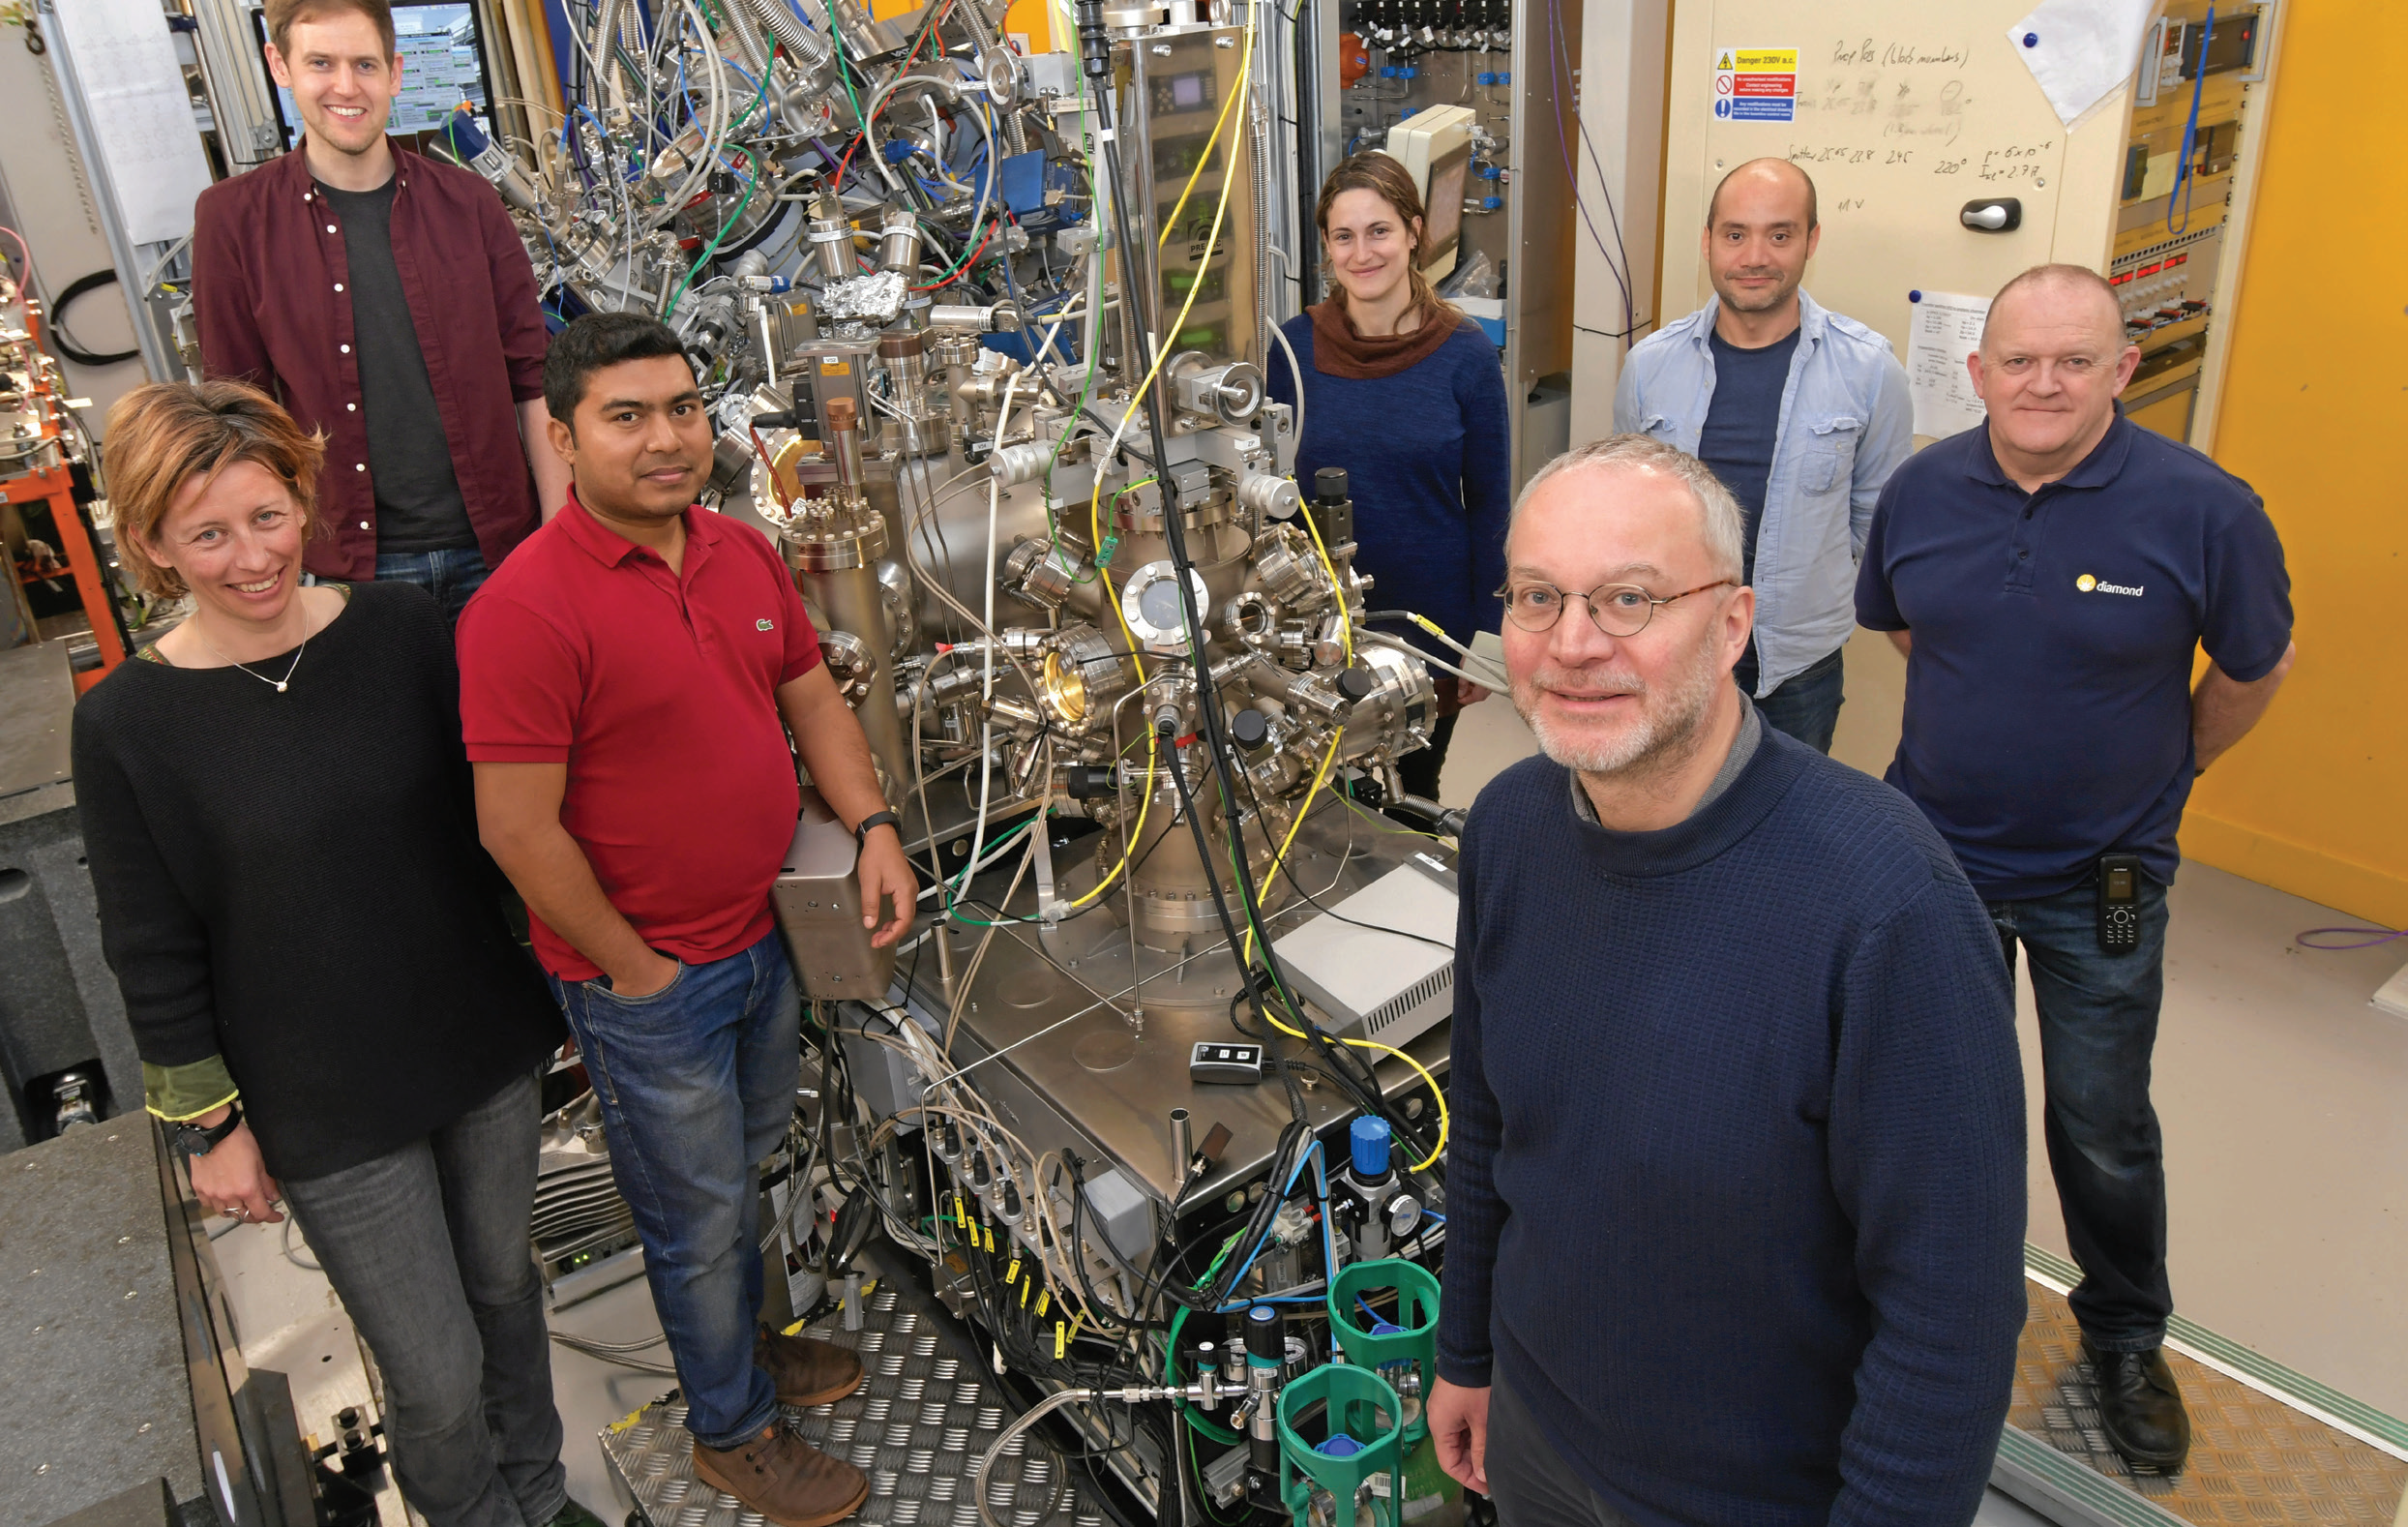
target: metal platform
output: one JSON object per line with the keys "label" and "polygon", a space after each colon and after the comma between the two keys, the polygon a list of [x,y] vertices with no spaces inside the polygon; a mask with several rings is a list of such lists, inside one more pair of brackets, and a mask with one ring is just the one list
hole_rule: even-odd
{"label": "metal platform", "polygon": [[[849,1522],[872,1527],[979,1527],[973,1471],[1006,1422],[1006,1401],[975,1362],[945,1350],[934,1307],[900,1279],[887,1278],[865,1300],[864,1330],[847,1332],[836,1315],[814,1325],[810,1333],[859,1351],[867,1375],[861,1390],[831,1406],[788,1411],[788,1424],[814,1446],[863,1470],[871,1482],[871,1497]],[[650,1527],[762,1527],[762,1516],[695,1479],[685,1404],[674,1396],[654,1402],[606,1430],[600,1440],[604,1456]],[[988,1489],[994,1518],[1007,1527],[1105,1527],[1105,1519],[1059,1459],[1023,1436],[1010,1444]]]}
{"label": "metal platform", "polygon": [[2191,1415],[2194,1442],[2185,1467],[2169,1474],[2132,1469],[2113,1451],[2099,1425],[2093,1370],[2081,1355],[2079,1332],[2063,1293],[2079,1271],[2036,1249],[2028,1256],[2030,1315],[2022,1336],[2007,1434],[1994,1482],[2059,1522],[2207,1527],[2245,1523],[2369,1523],[2387,1527],[2399,1518],[2408,1485],[2408,1427],[2179,1318],[2170,1325],[2166,1354]]}

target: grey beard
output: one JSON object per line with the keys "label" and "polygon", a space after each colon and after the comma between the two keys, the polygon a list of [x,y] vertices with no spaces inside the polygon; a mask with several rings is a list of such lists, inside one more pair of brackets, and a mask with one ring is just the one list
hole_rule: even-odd
{"label": "grey beard", "polygon": [[1586,776],[1623,777],[1648,773],[1693,748],[1711,700],[1715,683],[1728,677],[1716,668],[1711,647],[1702,645],[1688,671],[1678,677],[1677,686],[1663,692],[1662,709],[1647,704],[1651,692],[1646,687],[1624,679],[1644,701],[1640,722],[1617,738],[1583,745],[1557,734],[1540,715],[1534,683],[1516,685],[1512,696],[1516,709],[1530,728],[1542,752],[1552,761]]}

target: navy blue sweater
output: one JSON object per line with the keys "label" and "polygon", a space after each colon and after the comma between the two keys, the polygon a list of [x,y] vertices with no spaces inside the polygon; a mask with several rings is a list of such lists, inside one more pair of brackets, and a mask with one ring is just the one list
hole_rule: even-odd
{"label": "navy blue sweater", "polygon": [[2008,980],[1988,916],[1942,840],[1902,794],[1769,730],[1729,789],[1685,822],[1655,833],[1616,833],[1578,819],[1565,769],[1539,757],[1514,766],[1481,793],[1465,837],[1450,1096],[1454,1113],[1439,1370],[1459,1386],[1504,1382],[1541,1420],[1554,1446],[1600,1494],[1645,1527],[1836,1524],[1963,1527],[1977,1509],[2002,1425],[2026,1302],[2020,1253],[2026,1210],[2023,1100]]}
{"label": "navy blue sweater", "polygon": [[[1467,645],[1475,630],[1498,630],[1502,608],[1495,593],[1504,579],[1503,540],[1512,501],[1509,421],[1498,351],[1476,325],[1466,319],[1438,350],[1402,373],[1376,380],[1328,375],[1316,368],[1311,316],[1305,313],[1282,326],[1307,376],[1304,422],[1294,475],[1309,494],[1315,471],[1329,465],[1346,469],[1355,509],[1356,568],[1373,577],[1372,606],[1415,611]],[[1294,381],[1284,353],[1272,348],[1268,368],[1269,392],[1280,403],[1295,403]],[[1437,653],[1439,647],[1415,628],[1391,628]]]}

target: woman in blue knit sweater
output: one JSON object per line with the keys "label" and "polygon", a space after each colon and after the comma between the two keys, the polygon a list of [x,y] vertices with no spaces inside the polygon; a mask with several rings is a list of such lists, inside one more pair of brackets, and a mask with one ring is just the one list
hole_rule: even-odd
{"label": "woman in blue knit sweater", "polygon": [[[1370,150],[1346,159],[1323,183],[1315,212],[1334,287],[1328,298],[1283,325],[1304,378],[1304,431],[1296,458],[1296,479],[1307,484],[1322,467],[1345,468],[1355,507],[1356,565],[1374,580],[1374,606],[1417,612],[1468,645],[1474,631],[1498,629],[1505,530],[1512,494],[1506,401],[1497,351],[1479,328],[1437,296],[1417,267],[1425,222],[1420,195],[1401,163]],[[1434,799],[1457,710],[1485,697],[1487,691],[1442,674],[1437,680],[1440,716],[1429,749],[1400,762],[1407,793]],[[1296,378],[1281,355],[1270,366],[1270,392],[1280,402],[1296,403]],[[1415,631],[1407,633],[1442,660],[1460,665],[1459,657]]]}

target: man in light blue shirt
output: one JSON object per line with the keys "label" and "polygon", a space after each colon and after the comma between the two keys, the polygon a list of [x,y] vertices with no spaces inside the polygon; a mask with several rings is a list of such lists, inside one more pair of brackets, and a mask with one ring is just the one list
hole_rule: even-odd
{"label": "man in light blue shirt", "polygon": [[1617,433],[1643,433],[1702,458],[1731,490],[1745,517],[1745,576],[1756,591],[1756,634],[1733,674],[1769,724],[1828,753],[1844,695],[1842,650],[1853,630],[1856,572],[1878,494],[1912,447],[1912,409],[1906,374],[1884,337],[1854,319],[1825,311],[1799,288],[1820,236],[1815,187],[1803,170],[1784,160],[1760,158],[1726,174],[1710,201],[1702,242],[1716,299],[1634,346],[1624,362],[1614,406]]}

